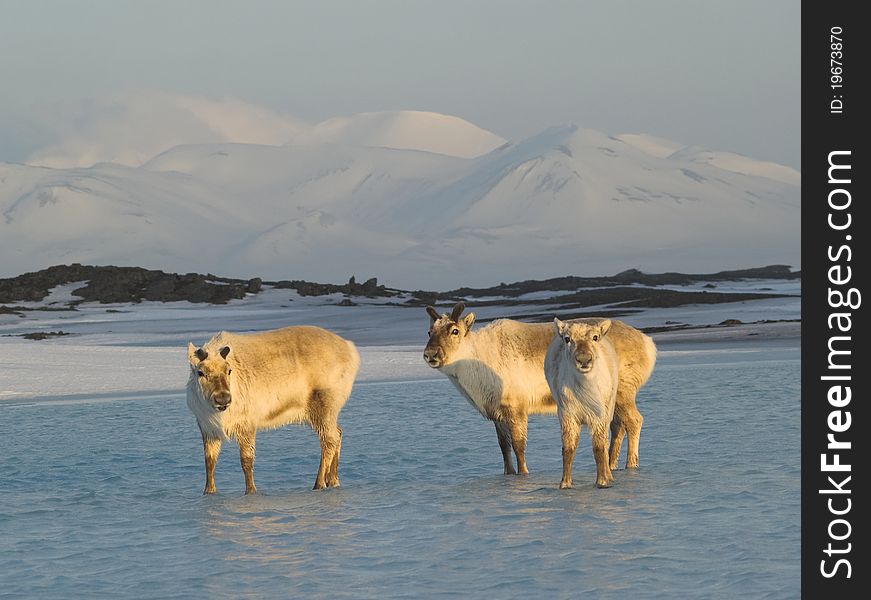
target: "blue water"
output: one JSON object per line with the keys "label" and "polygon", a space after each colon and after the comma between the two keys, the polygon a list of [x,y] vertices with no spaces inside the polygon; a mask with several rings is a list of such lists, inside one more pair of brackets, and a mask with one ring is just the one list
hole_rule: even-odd
{"label": "blue water", "polygon": [[796,351],[665,356],[638,401],[645,418],[638,471],[616,471],[614,488],[596,490],[589,438],[584,436],[576,459],[573,490],[557,490],[561,466],[559,427],[555,417],[536,417],[530,423],[528,455],[531,476],[503,476],[494,429],[465,403],[447,381],[358,385],[340,417],[345,432],[339,489],[311,492],[319,454],[316,436],[308,429],[292,427],[259,435],[255,473],[260,495],[246,497],[235,444],[226,444],[217,469],[218,496],[201,497],[203,481],[200,435],[181,395],[86,402],[0,403],[0,596],[36,598],[399,598],[527,598],[536,593],[558,598],[799,598],[800,534],[799,355]]}

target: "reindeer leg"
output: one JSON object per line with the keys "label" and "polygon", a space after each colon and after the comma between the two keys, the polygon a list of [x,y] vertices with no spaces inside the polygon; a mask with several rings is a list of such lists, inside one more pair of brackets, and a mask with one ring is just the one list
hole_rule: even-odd
{"label": "reindeer leg", "polygon": [[596,486],[600,488],[608,488],[613,480],[610,468],[607,446],[607,426],[603,423],[594,425],[591,429],[592,448],[597,470]]}
{"label": "reindeer leg", "polygon": [[629,392],[619,388],[615,410],[625,428],[628,438],[626,464],[626,468],[638,468],[639,452],[640,433],[643,422],[643,417],[636,407],[636,389]]}
{"label": "reindeer leg", "polygon": [[509,430],[506,423],[498,421],[494,421],[496,431],[499,444],[503,459],[504,470],[504,474],[509,475],[515,475],[517,472],[514,467],[513,460],[511,454],[511,438]]}
{"label": "reindeer leg", "polygon": [[[337,471],[338,465],[338,458],[337,454],[341,445],[341,431],[337,423],[337,414],[333,414],[329,408],[332,404],[329,392],[322,390],[313,390],[310,402],[311,425],[318,436],[321,447],[321,458],[313,490],[323,489],[330,485],[338,485]],[[331,475],[334,460],[335,460],[336,476],[334,480]]]}
{"label": "reindeer leg", "polygon": [[240,460],[245,480],[246,489],[245,494],[252,494],[257,492],[253,475],[253,469],[255,454],[256,430],[252,430],[236,436],[239,447],[240,455]]}
{"label": "reindeer leg", "polygon": [[572,470],[573,462],[578,443],[580,430],[580,425],[575,419],[566,416],[560,415],[560,419],[562,442],[562,449],[563,469],[560,489],[572,488]]}
{"label": "reindeer leg", "polygon": [[615,410],[615,413],[610,425],[611,436],[610,451],[610,467],[612,470],[617,469],[621,447],[626,433],[626,429],[619,418]]}
{"label": "reindeer leg", "polygon": [[528,474],[528,471],[525,459],[525,453],[527,438],[527,426],[528,418],[526,412],[522,413],[514,413],[509,423],[511,438],[511,442],[517,461],[517,474]]}
{"label": "reindeer leg", "polygon": [[327,476],[337,449],[340,443],[340,438],[337,426],[333,425],[318,432],[321,448],[321,459],[313,490],[323,489],[327,487]]}
{"label": "reindeer leg", "polygon": [[341,427],[337,425],[336,428],[338,432],[338,443],[335,449],[333,458],[330,464],[326,478],[326,483],[327,487],[339,487],[338,471],[338,467],[341,448],[343,431]]}
{"label": "reindeer leg", "polygon": [[216,493],[216,488],[214,480],[215,469],[222,443],[220,439],[209,437],[201,431],[204,451],[206,482],[203,494],[206,495]]}

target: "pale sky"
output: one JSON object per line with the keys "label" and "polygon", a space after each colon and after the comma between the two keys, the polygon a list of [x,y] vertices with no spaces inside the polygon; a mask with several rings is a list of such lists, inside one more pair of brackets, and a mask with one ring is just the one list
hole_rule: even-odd
{"label": "pale sky", "polygon": [[0,0],[0,161],[23,161],[45,146],[58,142],[85,105],[104,111],[101,98],[140,89],[238,101],[309,122],[360,112],[405,109],[431,111],[457,116],[515,141],[554,125],[571,122],[610,133],[649,133],[678,141],[778,162],[800,169],[800,3],[796,0],[737,1],[661,0],[565,1],[449,0],[427,1],[293,1]]}

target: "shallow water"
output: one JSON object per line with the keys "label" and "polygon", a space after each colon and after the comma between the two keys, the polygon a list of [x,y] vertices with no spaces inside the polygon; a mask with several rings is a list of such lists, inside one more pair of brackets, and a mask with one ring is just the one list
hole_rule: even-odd
{"label": "shallow water", "polygon": [[528,457],[531,476],[503,476],[494,428],[475,413],[447,381],[358,385],[340,417],[345,432],[339,489],[311,492],[319,454],[316,436],[308,429],[293,427],[259,434],[255,475],[260,494],[246,498],[235,444],[226,444],[217,469],[217,496],[203,497],[201,445],[195,422],[181,396],[1,403],[3,430],[0,442],[0,595],[37,598],[249,598],[524,597],[544,592],[554,597],[633,598],[794,598],[799,596],[800,537],[799,358],[797,349],[774,352],[690,352],[665,355],[638,402],[645,419],[638,471],[617,471],[612,489],[596,490],[589,438],[584,436],[576,458],[573,490],[557,490],[561,466],[559,428],[555,417],[535,417],[530,422]]}

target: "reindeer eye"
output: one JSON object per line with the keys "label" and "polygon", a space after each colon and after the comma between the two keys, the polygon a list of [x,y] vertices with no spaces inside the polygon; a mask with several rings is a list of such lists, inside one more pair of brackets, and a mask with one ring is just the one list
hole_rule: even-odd
{"label": "reindeer eye", "polygon": [[455,328],[451,331],[452,335],[457,335],[459,334],[459,330]]}
{"label": "reindeer eye", "polygon": [[597,341],[599,340],[599,336],[597,335],[593,335],[592,339],[594,340],[592,341]]}
{"label": "reindeer eye", "polygon": [[564,339],[566,343],[570,343],[571,340],[570,336],[565,336]]}
{"label": "reindeer eye", "polygon": [[228,375],[232,374],[232,369],[228,369]]}
{"label": "reindeer eye", "polygon": [[204,377],[204,373],[200,370],[199,371],[198,369],[197,374],[199,377]]}

